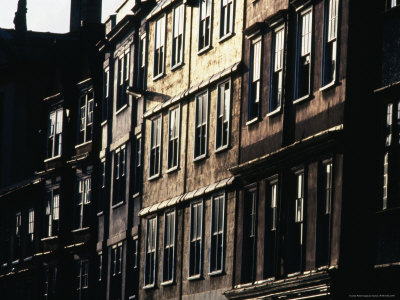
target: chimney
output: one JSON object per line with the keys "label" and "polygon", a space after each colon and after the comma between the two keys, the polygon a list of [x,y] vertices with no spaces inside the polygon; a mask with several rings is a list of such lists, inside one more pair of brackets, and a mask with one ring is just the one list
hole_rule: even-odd
{"label": "chimney", "polygon": [[26,0],[19,0],[18,5],[17,11],[15,14],[14,22],[15,28],[16,31],[20,33],[26,32],[27,30],[26,16],[27,10],[27,4]]}
{"label": "chimney", "polygon": [[95,23],[100,24],[101,22],[102,0],[71,0],[70,24],[70,32],[78,31],[81,27],[83,23]]}

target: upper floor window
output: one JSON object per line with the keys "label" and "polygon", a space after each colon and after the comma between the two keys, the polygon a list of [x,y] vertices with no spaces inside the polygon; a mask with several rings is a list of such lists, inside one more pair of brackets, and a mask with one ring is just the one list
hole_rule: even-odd
{"label": "upper floor window", "polygon": [[248,267],[243,269],[242,274],[242,283],[254,282],[255,277],[257,256],[256,252],[257,246],[257,205],[258,199],[256,186],[244,191],[243,208],[244,206],[243,215],[243,253],[242,257],[247,259],[241,263],[247,263]]}
{"label": "upper floor window", "polygon": [[169,114],[169,121],[168,144],[168,169],[173,169],[178,167],[179,150],[180,116],[180,111],[179,106],[175,108],[170,110],[168,114]]}
{"label": "upper floor window", "polygon": [[250,91],[248,107],[248,121],[259,118],[260,110],[261,86],[261,47],[262,43],[261,38],[256,38],[258,39],[253,40],[251,44],[251,51],[250,74]]}
{"label": "upper floor window", "polygon": [[210,273],[223,272],[224,252],[224,240],[225,218],[225,197],[222,193],[222,195],[214,196],[212,199],[211,225],[211,237],[210,260]]}
{"label": "upper floor window", "polygon": [[161,115],[151,121],[151,145],[150,154],[149,173],[149,177],[152,177],[160,174],[161,164],[160,160],[161,156],[161,127],[162,117]]}
{"label": "upper floor window", "polygon": [[164,238],[163,261],[163,282],[172,282],[174,278],[175,262],[175,211],[171,211],[164,214]]}
{"label": "upper floor window", "polygon": [[59,109],[51,112],[49,116],[48,126],[47,155],[48,158],[55,157],[61,155],[62,137],[63,112],[62,108]]}
{"label": "upper floor window", "polygon": [[49,190],[47,193],[47,201],[45,211],[45,229],[46,237],[56,236],[58,234],[59,230],[59,220],[60,200],[60,196],[59,189],[57,188],[55,189]]}
{"label": "upper floor window", "polygon": [[89,276],[89,262],[87,259],[83,259],[76,262],[76,283],[75,285],[77,297],[76,299],[88,299],[89,294],[88,296],[89,279],[88,274]]}
{"label": "upper floor window", "polygon": [[388,193],[389,173],[389,154],[387,151],[384,156],[383,167],[383,191],[382,204],[382,208],[383,210],[387,209],[388,205]]}
{"label": "upper floor window", "polygon": [[311,87],[310,88],[311,80],[310,81],[311,73],[311,56],[312,34],[312,9],[308,9],[308,10],[301,12],[299,16],[298,31],[297,63],[296,76],[296,80],[295,99],[299,99],[309,95]]}
{"label": "upper floor window", "polygon": [[323,65],[323,86],[330,83],[335,81],[336,77],[337,59],[337,39],[338,17],[338,8],[339,0],[328,0],[326,9],[325,14],[325,30],[324,41],[325,39],[323,58],[324,56]]}
{"label": "upper floor window", "polygon": [[220,28],[220,38],[222,38],[229,35],[233,33],[233,0],[221,0],[221,7]]}
{"label": "upper floor window", "polygon": [[198,158],[205,157],[207,152],[207,140],[208,136],[207,132],[208,128],[207,124],[208,122],[208,92],[204,92],[196,97],[196,116],[195,125],[194,158]]}
{"label": "upper floor window", "polygon": [[147,229],[146,236],[145,260],[145,269],[144,282],[144,286],[150,286],[150,287],[155,285],[156,267],[156,252],[157,230],[157,219],[158,218],[154,217],[147,220],[146,224]]}
{"label": "upper floor window", "polygon": [[138,68],[139,66],[138,79],[138,88],[144,90],[146,87],[146,52],[147,54],[146,45],[146,35],[142,35],[140,36],[139,45],[139,61]]}
{"label": "upper floor window", "polygon": [[118,91],[116,105],[116,109],[118,110],[124,106],[127,102],[127,97],[126,90],[129,85],[130,67],[130,52],[128,48],[119,58],[118,61]]}
{"label": "upper floor window", "polygon": [[211,46],[211,16],[212,4],[212,0],[200,0],[200,14],[199,35],[199,40],[198,49],[199,51],[207,49]]}
{"label": "upper floor window", "polygon": [[272,59],[272,74],[270,92],[269,112],[272,112],[276,110],[280,109],[282,103],[283,93],[283,73],[284,51],[285,32],[285,28],[286,27],[282,26],[274,30],[273,37],[273,52],[271,57]]}
{"label": "upper floor window", "polygon": [[172,67],[177,66],[183,63],[183,45],[184,23],[184,14],[185,8],[184,3],[173,9],[173,30],[172,53],[172,61],[171,65]]}
{"label": "upper floor window", "polygon": [[34,240],[34,210],[35,209],[31,208],[28,213],[28,232],[29,240],[32,241]]}
{"label": "upper floor window", "polygon": [[120,244],[112,246],[112,259],[111,266],[112,276],[114,277],[122,274],[122,270],[123,250],[123,246],[121,242]]}
{"label": "upper floor window", "polygon": [[103,90],[104,88],[103,94],[102,113],[102,121],[103,121],[107,120],[108,116],[109,95],[110,93],[110,71],[108,66],[104,71],[103,76]]}
{"label": "upper floor window", "polygon": [[125,145],[120,148],[115,150],[114,155],[114,171],[113,192],[113,204],[116,204],[125,201],[126,193],[126,147]]}
{"label": "upper floor window", "polygon": [[400,4],[400,1],[398,0],[388,0],[388,4],[389,8],[392,8]]}
{"label": "upper floor window", "polygon": [[189,262],[189,278],[192,277],[197,278],[201,276],[202,268],[202,255],[203,223],[203,201],[199,201],[191,204],[191,212],[190,235]]}
{"label": "upper floor window", "polygon": [[227,147],[229,143],[230,116],[230,103],[231,93],[230,82],[229,80],[225,82],[218,85],[218,92],[217,105],[216,110],[217,108],[216,132],[216,150],[222,149]]}
{"label": "upper floor window", "polygon": [[135,270],[136,269],[138,268],[139,256],[139,250],[140,252],[139,245],[139,240],[138,238],[134,238],[133,241],[133,251],[132,266]]}
{"label": "upper floor window", "polygon": [[15,235],[18,239],[21,235],[22,223],[22,219],[21,212],[17,212],[19,213],[16,213],[16,224]]}
{"label": "upper floor window", "polygon": [[277,230],[278,224],[278,179],[271,181],[269,184],[270,210],[269,211],[270,213],[270,224],[269,228],[272,232],[273,231]]}
{"label": "upper floor window", "polygon": [[80,119],[79,134],[78,143],[81,144],[92,140],[93,120],[94,97],[93,89],[85,95],[81,97],[80,102],[80,111],[79,115]]}
{"label": "upper floor window", "polygon": [[164,73],[164,69],[165,47],[165,25],[166,27],[165,20],[165,15],[164,15],[156,21],[155,26],[155,37],[154,58],[154,73],[153,77],[155,78]]}
{"label": "upper floor window", "polygon": [[90,225],[89,220],[89,205],[91,201],[91,178],[89,175],[88,177],[80,178],[78,180],[78,191],[77,204],[76,211],[75,228],[85,228]]}
{"label": "upper floor window", "polygon": [[134,192],[135,194],[140,192],[142,179],[142,140],[141,136],[137,136],[136,138],[135,147],[135,172],[134,177],[135,175],[134,182]]}

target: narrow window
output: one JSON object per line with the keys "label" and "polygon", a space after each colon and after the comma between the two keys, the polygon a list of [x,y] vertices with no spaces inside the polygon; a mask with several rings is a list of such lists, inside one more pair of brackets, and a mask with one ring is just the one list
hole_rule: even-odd
{"label": "narrow window", "polygon": [[98,211],[101,212],[104,210],[104,209],[106,198],[106,160],[107,159],[103,158],[100,163],[100,179],[101,177],[99,194]]}
{"label": "narrow window", "polygon": [[139,47],[139,66],[138,83],[138,88],[142,90],[146,89],[146,35],[142,35],[140,36]]}
{"label": "narrow window", "polygon": [[283,70],[284,52],[285,26],[279,28],[274,31],[273,40],[273,52],[271,57],[273,69],[272,68],[271,86],[271,90],[269,107],[269,111],[272,112],[280,108],[282,103],[283,91]]}
{"label": "narrow window", "polygon": [[137,269],[138,267],[139,251],[139,238],[138,240],[137,238],[133,240],[133,262],[132,264],[134,269]]}
{"label": "narrow window", "polygon": [[259,117],[260,102],[261,94],[261,39],[259,39],[252,41],[251,50],[251,54],[250,85],[250,97],[248,107],[248,122]]}
{"label": "narrow window", "polygon": [[123,105],[123,100],[125,92],[124,89],[124,81],[125,83],[124,76],[124,55],[123,55],[119,57],[117,61],[118,68],[117,81],[118,86],[117,87],[117,94],[116,109],[119,110]]}
{"label": "narrow window", "polygon": [[277,230],[278,214],[278,183],[279,182],[275,181],[270,183],[270,230],[273,231]]}
{"label": "narrow window", "polygon": [[217,113],[216,136],[216,150],[224,148],[228,146],[229,142],[230,113],[230,97],[231,93],[230,84],[230,80],[218,85]]}
{"label": "narrow window", "polygon": [[104,70],[103,77],[103,87],[104,89],[103,94],[102,113],[102,121],[103,121],[107,120],[108,116],[109,95],[110,91],[109,92],[110,86],[110,74],[109,67],[108,67]]}
{"label": "narrow window", "polygon": [[161,115],[155,119],[152,120],[151,133],[151,139],[150,160],[150,164],[149,175],[150,177],[155,176],[160,174],[160,170],[161,166],[160,166],[161,144],[161,121],[162,119]]}
{"label": "narrow window", "polygon": [[384,156],[383,173],[383,192],[382,205],[382,209],[384,210],[388,208],[388,191],[389,169],[389,154],[387,151]]}
{"label": "narrow window", "polygon": [[154,77],[158,76],[164,72],[164,67],[165,45],[165,16],[163,16],[156,21],[155,38],[154,62]]}
{"label": "narrow window", "polygon": [[208,108],[208,93],[204,91],[204,93],[196,97],[196,113],[195,136],[195,147],[194,156],[195,158],[202,157],[206,155],[207,143],[207,130]]}
{"label": "narrow window", "polygon": [[331,213],[332,199],[332,193],[333,189],[332,182],[333,178],[332,169],[333,166],[331,162],[324,164],[325,173],[324,171],[325,189],[325,202],[324,200],[325,206],[325,214],[329,214]]}
{"label": "narrow window", "polygon": [[221,9],[220,30],[220,38],[222,38],[231,34],[232,34],[233,30],[233,0],[221,0]]}
{"label": "narrow window", "polygon": [[101,251],[99,252],[98,253],[98,281],[100,282],[102,281],[103,263],[103,255]]}
{"label": "narrow window", "polygon": [[201,275],[202,267],[202,242],[203,220],[203,202],[199,201],[191,204],[191,214],[190,237],[189,262],[189,277],[198,277]]}
{"label": "narrow window", "polygon": [[175,249],[174,251],[175,245],[175,210],[164,214],[164,238],[163,261],[163,282],[169,282],[173,281],[174,277],[175,261]]}
{"label": "narrow window", "polygon": [[180,112],[179,107],[178,107],[169,111],[169,124],[168,147],[168,169],[172,169],[178,167],[179,149],[179,142]]}
{"label": "narrow window", "polygon": [[117,265],[116,270],[118,275],[120,275],[122,274],[122,270],[123,254],[123,246],[121,242],[117,247]]}
{"label": "narrow window", "polygon": [[34,210],[32,207],[30,210],[29,208],[28,219],[28,232],[29,240],[32,242],[34,239]]}
{"label": "narrow window", "polygon": [[257,232],[257,192],[256,188],[251,188],[251,189],[244,191],[243,231],[243,253],[242,255],[243,259],[243,263],[248,266],[242,270],[242,283],[254,282],[255,278],[256,262]]}
{"label": "narrow window", "polygon": [[16,213],[16,223],[15,236],[18,238],[20,238],[21,232],[21,227],[22,229],[21,225],[22,224],[21,222],[22,218],[21,216],[21,212],[17,212],[19,213]]}
{"label": "narrow window", "polygon": [[111,265],[112,275],[114,278],[117,274],[117,267],[118,255],[117,246],[115,245],[113,246],[112,247],[112,253],[111,251],[112,259]]}
{"label": "narrow window", "polygon": [[76,287],[77,299],[88,299],[88,286],[89,288],[88,281],[89,277],[88,279],[89,272],[88,274],[89,268],[89,261],[85,259],[84,260],[80,260],[77,262],[76,273]]}
{"label": "narrow window", "polygon": [[303,245],[303,238],[304,223],[303,225],[304,217],[304,174],[305,173],[301,172],[296,174],[296,188],[295,209],[295,223],[296,223],[300,226],[300,230],[299,239],[298,241],[299,245]]}
{"label": "narrow window", "polygon": [[210,273],[218,272],[218,273],[223,271],[224,251],[224,239],[225,217],[225,197],[226,196],[222,195],[212,197],[211,229],[211,238],[210,261]]}
{"label": "narrow window", "polygon": [[51,189],[47,194],[47,200],[45,214],[45,228],[47,237],[55,236],[58,234],[59,226],[59,214],[60,198],[59,189]]}
{"label": "narrow window", "polygon": [[80,178],[78,181],[78,192],[76,212],[76,228],[84,228],[89,226],[88,213],[88,208],[87,208],[91,201],[91,180],[90,176],[85,178]]}
{"label": "narrow window", "polygon": [[391,146],[392,138],[392,128],[393,110],[393,105],[394,104],[391,103],[387,104],[386,123],[386,147]]}
{"label": "narrow window", "polygon": [[312,9],[304,12],[299,16],[298,35],[297,65],[296,84],[296,91],[295,98],[298,99],[306,96],[310,94],[310,87],[311,65],[311,55],[312,33]]}
{"label": "narrow window", "polygon": [[182,64],[183,60],[183,43],[184,21],[184,10],[185,8],[184,3],[173,9],[173,31],[172,54],[172,61],[171,66],[173,67]]}
{"label": "narrow window", "polygon": [[140,191],[142,179],[142,140],[140,136],[136,138],[135,149],[135,166],[134,191],[135,193],[139,193]]}
{"label": "narrow window", "polygon": [[79,113],[80,119],[79,134],[79,138],[78,142],[81,144],[92,140],[93,115],[94,101],[94,96],[93,91],[89,91],[86,95],[82,96],[80,100],[80,109]]}
{"label": "narrow window", "polygon": [[339,0],[328,0],[326,3],[327,5],[325,13],[325,37],[324,54],[323,77],[323,86],[330,83],[335,81],[336,77],[337,59],[337,38],[338,16],[338,6]]}
{"label": "narrow window", "polygon": [[115,150],[114,157],[114,172],[113,193],[113,205],[120,203],[125,201],[126,193],[126,147],[125,145],[120,148]]}
{"label": "narrow window", "polygon": [[48,158],[55,157],[61,155],[62,137],[63,110],[64,109],[58,109],[58,110],[51,112],[49,116],[48,133],[48,137],[47,146],[48,144],[47,156]]}
{"label": "narrow window", "polygon": [[144,286],[155,286],[156,264],[156,250],[157,228],[157,219],[158,218],[154,217],[147,220],[146,247],[145,256],[146,254],[145,263],[145,267]]}
{"label": "narrow window", "polygon": [[199,45],[198,47],[199,51],[200,51],[207,48],[211,46],[211,18],[212,0],[200,0],[200,14],[199,35]]}

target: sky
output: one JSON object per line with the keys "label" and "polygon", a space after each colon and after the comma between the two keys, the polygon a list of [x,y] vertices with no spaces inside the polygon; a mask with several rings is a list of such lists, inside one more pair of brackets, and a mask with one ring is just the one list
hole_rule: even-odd
{"label": "sky", "polygon": [[[28,30],[36,31],[49,32],[64,33],[69,31],[70,5],[70,0],[27,0],[27,24]],[[14,28],[13,20],[17,9],[18,0],[0,0],[0,28]],[[123,0],[103,0],[102,9],[102,22],[111,14],[114,13]]]}

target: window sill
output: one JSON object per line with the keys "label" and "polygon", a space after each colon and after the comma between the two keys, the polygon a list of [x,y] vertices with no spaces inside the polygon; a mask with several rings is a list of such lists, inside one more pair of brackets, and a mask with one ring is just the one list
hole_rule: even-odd
{"label": "window sill", "polygon": [[211,44],[203,48],[198,50],[197,55],[201,55],[207,52],[212,49]]}
{"label": "window sill", "polygon": [[225,151],[229,149],[230,148],[229,145],[230,144],[226,145],[220,147],[216,149],[215,149],[214,153],[220,153]]}
{"label": "window sill", "polygon": [[223,270],[217,270],[219,271],[214,271],[207,274],[211,277],[213,277],[223,275],[224,275],[224,274]]}
{"label": "window sill", "polygon": [[260,118],[258,117],[256,117],[246,122],[246,126],[248,126],[258,122],[259,120],[260,122]]}
{"label": "window sill", "polygon": [[202,277],[199,273],[198,275],[194,275],[187,278],[189,281],[194,281],[203,279],[202,278]]}
{"label": "window sill", "polygon": [[174,285],[175,281],[174,283],[174,280],[168,280],[170,281],[161,282],[160,285],[163,286],[169,286]]}
{"label": "window sill", "polygon": [[288,278],[294,277],[302,274],[300,273],[302,272],[297,272],[288,274],[287,275]]}
{"label": "window sill", "polygon": [[106,120],[102,121],[100,125],[103,127],[106,125],[107,125],[108,121],[109,120]]}
{"label": "window sill", "polygon": [[42,242],[46,241],[53,240],[58,238],[57,234],[56,236],[52,236],[40,239],[42,240],[40,241],[44,241]]}
{"label": "window sill", "polygon": [[31,261],[32,260],[32,256],[30,256],[23,259],[24,262]]}
{"label": "window sill", "polygon": [[140,196],[140,192],[137,192],[132,195],[132,199],[133,199]]}
{"label": "window sill", "polygon": [[99,211],[101,212],[98,212],[96,216],[99,217],[103,215],[104,215],[104,211]]}
{"label": "window sill", "polygon": [[90,229],[90,227],[86,227],[84,228],[80,228],[72,230],[71,232],[74,233],[86,231]]}
{"label": "window sill", "polygon": [[149,176],[147,180],[150,181],[155,180],[161,177],[161,174],[159,173],[152,175],[150,177]]}
{"label": "window sill", "polygon": [[155,288],[155,284],[153,284],[144,286],[143,287],[144,290],[154,289]]}
{"label": "window sill", "polygon": [[222,43],[235,35],[233,34],[235,33],[231,32],[229,33],[228,33],[223,36],[219,38],[218,42],[221,43]]}
{"label": "window sill", "polygon": [[331,82],[327,84],[326,84],[319,89],[319,91],[323,92],[324,91],[330,90],[330,89],[335,87],[339,85],[339,82],[335,80]]}
{"label": "window sill", "polygon": [[15,265],[19,263],[21,261],[18,259],[16,260],[11,262],[11,265]]}
{"label": "window sill", "polygon": [[128,107],[128,104],[127,103],[125,104],[116,111],[115,115],[118,115],[119,114],[123,111]]}
{"label": "window sill", "polygon": [[87,141],[83,143],[76,145],[75,144],[75,149],[82,147],[92,142],[91,140],[89,141]]}
{"label": "window sill", "polygon": [[266,117],[270,117],[280,114],[282,110],[281,111],[281,106],[279,107],[273,111],[268,113],[266,116]]}
{"label": "window sill", "polygon": [[297,104],[302,102],[306,102],[306,101],[311,99],[311,94],[308,94],[304,96],[293,101],[293,104]]}
{"label": "window sill", "polygon": [[166,75],[165,72],[161,72],[161,73],[157,75],[152,78],[153,81],[157,81],[158,80]]}
{"label": "window sill", "polygon": [[198,162],[203,160],[207,158],[207,154],[203,154],[203,155],[196,157],[193,159],[193,162]]}
{"label": "window sill", "polygon": [[173,167],[172,167],[168,169],[167,169],[166,173],[169,173],[167,174],[175,172],[179,170],[179,166],[175,166]]}
{"label": "window sill", "polygon": [[44,160],[44,163],[50,162],[51,161],[56,160],[62,157],[60,156],[62,155],[56,155],[58,156],[51,157]]}
{"label": "window sill", "polygon": [[121,206],[126,202],[123,201],[121,201],[117,203],[112,205],[112,209],[115,209]]}
{"label": "window sill", "polygon": [[170,70],[171,68],[171,71],[174,71],[180,69],[184,64],[185,63],[181,62],[179,63],[178,63],[172,66],[171,66]]}

